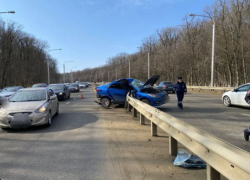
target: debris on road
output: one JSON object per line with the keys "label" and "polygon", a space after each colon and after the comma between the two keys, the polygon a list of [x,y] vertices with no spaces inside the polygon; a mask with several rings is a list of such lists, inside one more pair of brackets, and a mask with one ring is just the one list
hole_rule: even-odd
{"label": "debris on road", "polygon": [[197,156],[196,155],[192,155],[185,150],[184,149],[180,149],[178,152],[178,154],[173,164],[176,166],[178,166],[186,168],[206,168],[206,162],[205,162]]}

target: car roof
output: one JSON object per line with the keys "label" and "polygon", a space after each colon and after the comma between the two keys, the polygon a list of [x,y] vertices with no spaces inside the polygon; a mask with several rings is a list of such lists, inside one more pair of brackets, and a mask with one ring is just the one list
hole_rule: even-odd
{"label": "car roof", "polygon": [[25,88],[18,90],[21,91],[27,91],[34,90],[32,91],[37,90],[47,90],[49,88],[45,87],[37,87],[35,88]]}

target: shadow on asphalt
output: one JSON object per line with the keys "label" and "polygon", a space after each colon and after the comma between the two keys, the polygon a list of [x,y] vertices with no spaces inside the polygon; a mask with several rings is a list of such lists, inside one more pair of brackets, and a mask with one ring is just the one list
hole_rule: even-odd
{"label": "shadow on asphalt", "polygon": [[94,115],[86,113],[73,113],[75,114],[69,113],[59,113],[59,116],[53,117],[52,121],[52,125],[50,127],[42,126],[37,126],[31,127],[24,129],[10,129],[6,131],[9,133],[31,133],[29,134],[38,133],[47,133],[65,131],[77,129],[89,124],[94,123],[98,121],[98,117]]}

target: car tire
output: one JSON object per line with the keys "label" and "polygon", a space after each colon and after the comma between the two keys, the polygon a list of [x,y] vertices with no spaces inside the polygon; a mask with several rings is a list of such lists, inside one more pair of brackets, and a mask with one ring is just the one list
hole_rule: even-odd
{"label": "car tire", "polygon": [[175,94],[175,91],[172,91],[173,94]]}
{"label": "car tire", "polygon": [[10,129],[11,128],[0,128],[5,131],[6,131]]}
{"label": "car tire", "polygon": [[151,102],[147,99],[142,99],[141,101],[149,105],[151,105]]}
{"label": "car tire", "polygon": [[55,116],[58,116],[59,114],[59,102],[57,105],[57,110],[55,114]]}
{"label": "car tire", "polygon": [[48,127],[50,127],[52,123],[52,116],[50,111],[49,114],[48,121],[46,125]]}
{"label": "car tire", "polygon": [[63,99],[64,102],[66,99],[66,94],[64,94]]}
{"label": "car tire", "polygon": [[231,101],[229,97],[228,96],[224,96],[223,99],[223,104],[227,107],[231,106]]}
{"label": "car tire", "polygon": [[105,108],[109,108],[111,105],[111,100],[107,97],[103,97],[101,100],[101,105]]}
{"label": "car tire", "polygon": [[249,141],[249,135],[245,134],[244,133],[244,137],[246,141]]}

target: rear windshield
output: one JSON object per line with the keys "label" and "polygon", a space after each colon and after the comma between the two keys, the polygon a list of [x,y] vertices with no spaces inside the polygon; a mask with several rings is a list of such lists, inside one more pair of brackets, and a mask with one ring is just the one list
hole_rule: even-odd
{"label": "rear windshield", "polygon": [[17,87],[5,87],[7,88],[3,88],[1,92],[16,92],[17,91]]}
{"label": "rear windshield", "polygon": [[77,84],[70,84],[70,87],[77,87],[79,85]]}
{"label": "rear windshield", "polygon": [[44,84],[35,84],[31,87],[46,87],[46,85]]}
{"label": "rear windshield", "polygon": [[33,91],[29,90],[30,91],[19,91],[14,94],[10,99],[9,101],[12,102],[18,102],[35,101],[42,101],[46,100],[46,91],[44,90],[37,90]]}
{"label": "rear windshield", "polygon": [[64,90],[64,85],[50,85],[49,88],[53,90]]}

